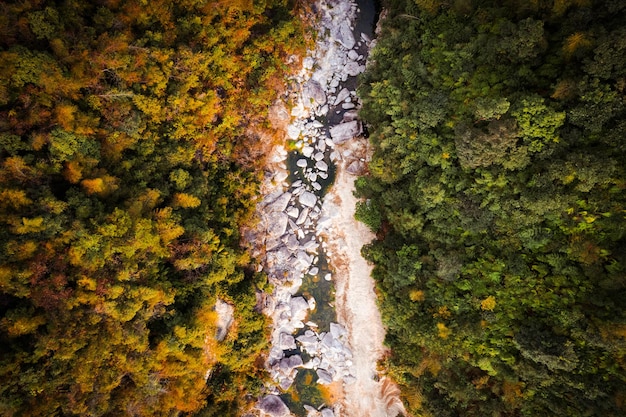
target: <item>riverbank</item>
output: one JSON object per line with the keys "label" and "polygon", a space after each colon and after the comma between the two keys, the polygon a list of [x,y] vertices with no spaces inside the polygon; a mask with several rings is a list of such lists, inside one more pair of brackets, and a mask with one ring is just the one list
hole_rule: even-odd
{"label": "riverbank", "polygon": [[337,149],[344,159],[337,164],[337,175],[334,185],[324,199],[323,213],[333,214],[328,225],[321,233],[327,242],[327,252],[335,271],[336,283],[336,306],[338,322],[347,328],[349,344],[352,350],[355,382],[344,387],[344,397],[341,402],[345,417],[392,417],[404,412],[404,408],[399,398],[399,391],[395,385],[385,377],[379,378],[377,364],[386,352],[383,344],[385,332],[377,305],[373,279],[371,277],[372,266],[361,256],[361,247],[375,238],[373,233],[354,217],[357,200],[354,196],[354,181],[357,175],[361,174],[369,155],[367,139],[356,138]]}

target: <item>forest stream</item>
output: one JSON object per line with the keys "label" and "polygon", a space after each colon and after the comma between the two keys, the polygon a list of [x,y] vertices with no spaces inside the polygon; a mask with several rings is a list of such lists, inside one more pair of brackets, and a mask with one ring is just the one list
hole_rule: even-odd
{"label": "forest stream", "polygon": [[316,46],[303,61],[303,69],[292,79],[292,102],[285,146],[276,147],[272,158],[274,165],[260,210],[264,235],[264,269],[275,290],[266,301],[265,312],[273,318],[272,346],[266,365],[274,383],[259,403],[259,409],[268,415],[324,416],[353,416],[392,417],[404,411],[395,385],[377,374],[376,364],[383,354],[384,331],[376,304],[371,268],[361,256],[360,248],[374,238],[368,228],[355,220],[354,179],[366,169],[368,147],[362,123],[358,118],[357,76],[363,72],[372,40],[377,10],[373,1],[335,1],[318,1],[314,9],[318,16]]}

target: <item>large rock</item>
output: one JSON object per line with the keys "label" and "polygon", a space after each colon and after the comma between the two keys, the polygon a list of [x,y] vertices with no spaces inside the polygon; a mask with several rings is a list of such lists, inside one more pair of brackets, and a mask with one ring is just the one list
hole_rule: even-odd
{"label": "large rock", "polygon": [[309,305],[307,301],[302,297],[295,297],[290,300],[291,314],[292,319],[299,320],[304,320],[308,313]]}
{"label": "large rock", "polygon": [[296,251],[299,247],[299,242],[295,235],[291,235],[287,238],[287,242],[285,244],[288,250],[289,249],[291,251]]}
{"label": "large rock", "polygon": [[305,106],[315,104],[320,105],[324,105],[326,102],[326,95],[320,83],[312,79],[311,79],[305,84],[303,94],[303,99]]}
{"label": "large rock", "polygon": [[351,76],[355,76],[361,73],[365,70],[365,66],[359,64],[359,63],[352,61],[351,61],[346,64],[344,68],[344,72]]}
{"label": "large rock", "polygon": [[330,325],[330,332],[336,339],[340,339],[346,336],[347,334],[346,329],[341,325],[340,324],[331,322]]}
{"label": "large rock", "polygon": [[268,116],[270,122],[274,128],[279,128],[286,125],[290,119],[290,115],[288,110],[285,104],[282,100],[278,99],[272,105],[269,109]]}
{"label": "large rock", "polygon": [[352,49],[356,43],[349,21],[344,20],[339,27],[334,29],[333,38],[347,49]]}
{"label": "large rock", "polygon": [[216,338],[219,342],[223,340],[227,334],[229,329],[233,322],[233,318],[234,308],[231,304],[229,304],[218,298],[216,302],[215,309],[218,316],[217,327],[217,333]]}
{"label": "large rock", "polygon": [[352,175],[358,175],[364,172],[365,168],[365,165],[359,161],[354,160],[350,163],[346,169],[346,172]]}
{"label": "large rock", "polygon": [[303,269],[308,269],[313,261],[313,256],[307,254],[306,252],[302,251],[298,251],[295,263],[298,265]]}
{"label": "large rock", "polygon": [[288,192],[284,192],[286,193],[283,193],[279,196],[271,203],[267,206],[268,211],[279,212],[281,212],[285,210],[288,205],[290,200],[292,196],[292,194]]}
{"label": "large rock", "polygon": [[280,371],[286,375],[290,374],[293,369],[302,366],[303,364],[302,358],[298,355],[292,355],[292,356],[284,358],[280,360],[279,367]]}
{"label": "large rock", "polygon": [[287,350],[296,349],[295,339],[292,335],[281,333],[279,337],[279,347],[284,350]]}
{"label": "large rock", "polygon": [[338,124],[330,128],[330,134],[332,139],[335,144],[339,144],[358,136],[362,133],[362,126],[359,120],[355,120],[350,122]]}
{"label": "large rock", "polygon": [[309,207],[314,207],[317,202],[317,197],[313,193],[305,191],[299,197],[299,202],[303,205]]}
{"label": "large rock", "polygon": [[280,170],[275,173],[273,178],[276,183],[280,184],[288,178],[288,172],[284,170]]}
{"label": "large rock", "polygon": [[293,207],[289,207],[285,212],[288,216],[294,218],[298,218],[300,212],[298,208],[291,206]]}
{"label": "large rock", "polygon": [[259,410],[265,413],[270,416],[275,417],[285,417],[290,415],[289,409],[279,397],[275,395],[267,395],[260,401],[258,406]]}
{"label": "large rock", "polygon": [[300,128],[294,125],[290,125],[287,130],[287,135],[290,139],[295,140],[299,137],[301,132]]}
{"label": "large rock", "polygon": [[283,235],[286,231],[289,218],[286,213],[277,213],[275,212],[268,215],[267,220],[268,224],[268,228],[267,232],[269,236],[274,237],[279,237]]}

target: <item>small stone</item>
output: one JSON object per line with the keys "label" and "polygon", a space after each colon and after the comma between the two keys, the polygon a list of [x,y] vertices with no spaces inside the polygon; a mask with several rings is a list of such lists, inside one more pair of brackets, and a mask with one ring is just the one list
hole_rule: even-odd
{"label": "small stone", "polygon": [[359,53],[354,50],[350,50],[348,53],[348,58],[354,61],[358,59]]}
{"label": "small stone", "polygon": [[345,100],[350,97],[350,92],[347,88],[343,88],[337,95],[336,100],[335,98],[334,104],[337,105]]}
{"label": "small stone", "polygon": [[324,279],[327,281],[331,281],[332,277],[331,273],[327,273],[326,275],[325,273]]}
{"label": "small stone", "polygon": [[286,213],[289,217],[296,218],[299,216],[299,210],[297,207],[291,206],[286,211]]}
{"label": "small stone", "polygon": [[319,271],[319,268],[317,267],[313,267],[309,270],[309,274],[312,275],[317,275]]}
{"label": "small stone", "polygon": [[305,159],[299,159],[296,163],[297,166],[303,168],[307,167],[307,160]]}
{"label": "small stone", "polygon": [[297,226],[298,225],[302,225],[308,217],[310,210],[309,208],[306,208],[301,211],[300,215],[296,221]]}
{"label": "small stone", "polygon": [[318,377],[318,383],[323,384],[328,384],[332,383],[332,375],[327,371],[323,369],[317,369],[316,373]]}
{"label": "small stone", "polygon": [[[290,251],[294,251],[298,249],[299,248],[299,244],[298,239],[294,236],[296,235],[291,234],[288,238],[286,243],[285,244]],[[295,229],[296,228],[292,229],[295,230]]]}
{"label": "small stone", "polygon": [[327,408],[324,408],[321,412],[321,417],[335,417],[334,413],[331,409]]}
{"label": "small stone", "polygon": [[290,378],[285,378],[281,380],[279,385],[282,390],[284,391],[288,390],[291,386],[293,384],[294,380]]}
{"label": "small stone", "polygon": [[314,148],[310,146],[304,146],[302,150],[302,154],[307,158],[311,157],[314,151]]}
{"label": "small stone", "polygon": [[347,110],[355,108],[355,107],[354,103],[348,102],[344,103],[343,103],[341,107]]}
{"label": "small stone", "polygon": [[324,154],[322,152],[318,152],[314,155],[314,159],[317,161],[319,161],[323,159],[324,158]]}
{"label": "small stone", "polygon": [[355,377],[351,375],[348,375],[343,378],[344,383],[348,385],[352,384],[356,382],[356,378]]}
{"label": "small stone", "polygon": [[322,187],[318,182],[314,182],[310,185],[317,191],[318,191],[322,189]]}

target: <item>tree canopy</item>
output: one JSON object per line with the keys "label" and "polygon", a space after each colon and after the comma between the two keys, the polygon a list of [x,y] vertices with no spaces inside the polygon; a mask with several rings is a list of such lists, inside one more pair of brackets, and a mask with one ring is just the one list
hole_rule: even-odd
{"label": "tree canopy", "polygon": [[[263,139],[272,135],[264,116],[281,87],[284,74],[304,47],[303,29],[293,3],[285,0],[249,1],[198,0],[58,1],[31,0],[2,2],[0,11],[0,290],[0,414],[41,416],[172,415],[202,411],[203,415],[235,415],[245,396],[261,383],[261,372],[254,363],[267,340],[264,317],[254,311],[255,287],[264,283],[249,267],[251,260],[239,247],[239,229],[250,217],[261,176]],[[217,344],[215,302],[218,297],[235,306],[235,326],[225,341]]]}
{"label": "tree canopy", "polygon": [[625,246],[626,130],[625,93],[626,81],[626,5],[619,1],[457,1],[385,0],[388,13],[369,67],[361,82],[362,115],[369,124],[374,153],[369,175],[356,181],[359,194],[366,200],[356,213],[377,233],[377,240],[362,250],[375,265],[374,271],[391,353],[387,366],[400,383],[409,409],[417,415],[434,416],[624,416],[626,392],[626,269]]}

